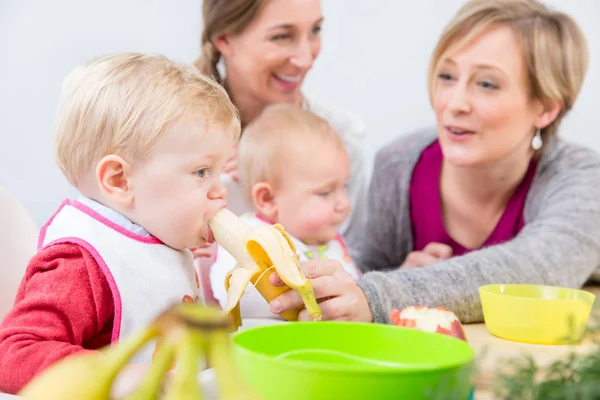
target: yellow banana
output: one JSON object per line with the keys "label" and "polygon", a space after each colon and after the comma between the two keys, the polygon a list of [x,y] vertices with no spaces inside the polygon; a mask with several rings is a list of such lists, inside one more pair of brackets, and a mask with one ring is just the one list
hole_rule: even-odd
{"label": "yellow banana", "polygon": [[204,397],[197,383],[199,369],[199,363],[202,353],[202,343],[196,341],[193,333],[189,331],[182,331],[178,347],[176,353],[178,364],[177,370],[174,372],[173,377],[165,394],[164,400],[200,400]]}
{"label": "yellow banana", "polygon": [[[227,331],[230,322],[227,315],[218,310],[218,319],[214,315],[214,310],[200,307],[190,304],[180,311],[187,326],[192,329],[190,333],[190,339],[194,344],[193,348],[203,350],[205,358],[215,371],[219,400],[257,400],[258,398],[246,385],[239,372],[232,353],[231,339]],[[179,397],[173,397],[173,400],[180,399]],[[194,367],[190,365],[189,369]]]}
{"label": "yellow banana", "polygon": [[[234,321],[241,326],[241,320],[239,316],[239,302],[249,283],[253,284],[262,296],[269,302],[291,288],[299,293],[311,318],[318,321],[322,316],[315,297],[311,280],[306,278],[301,269],[295,248],[288,234],[280,224],[260,226],[253,231],[229,209],[221,209],[208,223],[216,241],[236,259],[237,264],[227,275],[225,286],[228,297],[225,312],[232,313]],[[267,270],[273,267],[287,287],[275,287],[268,281]],[[289,321],[297,320],[301,308],[280,314],[283,318]]]}
{"label": "yellow banana", "polygon": [[125,400],[136,400],[155,399],[160,392],[163,385],[163,378],[169,369],[175,354],[175,344],[167,340],[162,342],[160,346],[157,348],[156,353],[151,366],[150,366],[146,375],[137,388],[131,393],[126,396]]}
{"label": "yellow banana", "polygon": [[[152,338],[162,339],[162,345],[157,349],[153,364],[148,367],[147,373],[140,383],[125,399],[129,400],[156,400],[164,384],[166,400],[202,399],[202,392],[198,384],[198,375],[200,364],[203,358],[216,367],[218,391],[223,394],[222,398],[229,400],[253,400],[257,398],[245,387],[245,383],[240,379],[231,352],[228,331],[230,327],[229,316],[219,310],[189,303],[174,305],[159,316],[146,328],[115,345],[108,346],[99,353],[73,356],[58,362],[34,378],[19,394],[26,400],[109,400],[113,382],[121,370],[139,349]],[[165,383],[165,376],[174,357],[177,365],[171,380]]]}
{"label": "yellow banana", "polygon": [[129,360],[145,343],[158,334],[157,330],[151,326],[122,342],[116,347],[110,347],[98,354],[85,354],[68,357],[54,364],[31,380],[18,394],[26,400],[104,400],[109,398],[112,384],[122,368],[126,366]]}
{"label": "yellow banana", "polygon": [[207,352],[208,356],[215,371],[217,383],[219,390],[219,400],[253,400],[257,399],[252,393],[248,393],[244,387],[239,385],[242,379],[234,362],[230,344],[230,337],[226,332],[215,330],[208,333],[209,336]]}

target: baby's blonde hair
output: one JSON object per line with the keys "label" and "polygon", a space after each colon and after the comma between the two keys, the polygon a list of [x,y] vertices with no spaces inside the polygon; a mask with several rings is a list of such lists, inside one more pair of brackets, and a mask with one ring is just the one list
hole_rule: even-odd
{"label": "baby's blonde hair", "polygon": [[101,158],[110,154],[116,154],[130,161],[141,160],[150,155],[157,140],[171,123],[199,119],[207,130],[211,124],[221,125],[237,139],[240,131],[240,123],[237,111],[222,86],[203,74],[195,67],[176,63],[163,56],[135,53],[117,53],[100,57],[74,69],[65,80],[55,126],[55,147],[57,163],[67,178],[75,187],[79,187]]}
{"label": "baby's blonde hair", "polygon": [[552,101],[559,101],[563,106],[557,118],[542,131],[542,135],[555,135],[560,122],[575,103],[584,80],[588,65],[588,51],[585,36],[575,21],[565,13],[552,10],[536,0],[472,0],[463,5],[443,31],[431,58],[428,80],[430,98],[432,98],[433,84],[443,56],[460,48],[492,26],[508,26],[513,30],[521,47],[526,68],[530,97],[546,104]]}
{"label": "baby's blonde hair", "polygon": [[[238,166],[240,183],[247,198],[251,201],[253,186],[260,182],[265,182],[276,188],[280,184],[285,168],[285,164],[293,155],[293,149],[302,146],[313,146],[324,143],[329,143],[346,152],[343,140],[332,128],[326,120],[309,111],[303,109],[296,105],[283,103],[266,107],[244,130],[240,140],[238,151]],[[305,161],[310,164],[310,159]]]}

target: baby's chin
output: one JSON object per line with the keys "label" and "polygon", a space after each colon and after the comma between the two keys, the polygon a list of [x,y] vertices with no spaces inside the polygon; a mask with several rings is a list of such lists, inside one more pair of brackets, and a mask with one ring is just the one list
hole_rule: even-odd
{"label": "baby's chin", "polygon": [[335,239],[337,235],[337,231],[336,231],[332,233],[324,233],[321,235],[314,235],[303,237],[298,237],[299,240],[306,244],[311,245],[315,245],[324,244],[329,242]]}
{"label": "baby's chin", "polygon": [[204,245],[208,242],[202,238],[198,239],[190,239],[186,240],[182,239],[178,240],[173,238],[173,237],[162,239],[159,236],[158,238],[161,242],[169,247],[179,251],[199,247]]}

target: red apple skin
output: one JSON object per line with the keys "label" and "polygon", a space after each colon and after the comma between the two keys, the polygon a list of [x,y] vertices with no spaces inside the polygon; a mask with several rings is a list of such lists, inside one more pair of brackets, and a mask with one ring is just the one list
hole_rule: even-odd
{"label": "red apple skin", "polygon": [[[393,325],[398,326],[423,330],[430,332],[448,335],[462,340],[467,341],[466,335],[460,322],[454,313],[443,307],[430,308],[423,306],[409,306],[401,311],[393,309],[390,316]],[[410,314],[418,314],[417,318],[407,316]],[[433,319],[438,318],[437,324]]]}

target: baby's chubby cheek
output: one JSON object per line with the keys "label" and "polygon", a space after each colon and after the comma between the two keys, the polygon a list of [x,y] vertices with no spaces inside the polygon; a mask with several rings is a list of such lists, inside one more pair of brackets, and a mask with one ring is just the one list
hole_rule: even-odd
{"label": "baby's chubby cheek", "polygon": [[316,238],[320,241],[328,241],[334,239],[337,232],[337,226],[329,220],[321,219],[316,219],[308,220],[308,219],[304,221],[302,228],[302,232],[304,236],[309,237]]}

